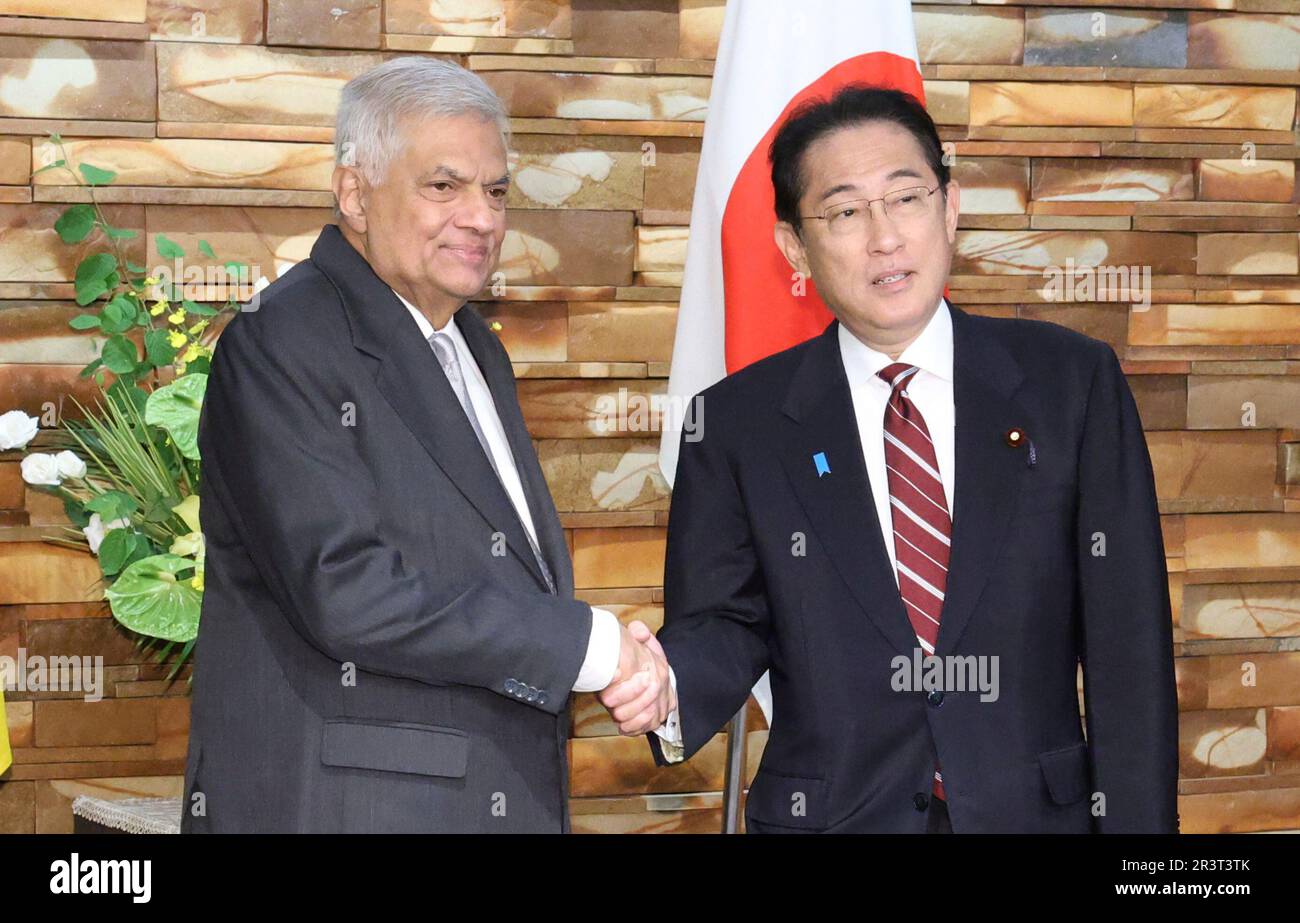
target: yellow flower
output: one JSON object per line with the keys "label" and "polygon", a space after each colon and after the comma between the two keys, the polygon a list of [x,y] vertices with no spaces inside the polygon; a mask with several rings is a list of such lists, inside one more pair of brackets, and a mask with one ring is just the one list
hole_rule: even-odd
{"label": "yellow flower", "polygon": [[204,550],[204,537],[202,532],[194,531],[175,538],[169,549],[170,553],[184,557],[196,555],[201,555]]}
{"label": "yellow flower", "polygon": [[178,309],[168,316],[168,321],[172,324],[178,325],[184,322],[185,318],[185,313],[183,309]]}
{"label": "yellow flower", "polygon": [[186,524],[190,529],[192,533],[197,533],[200,529],[199,509],[200,505],[200,496],[196,494],[190,494],[171,508]]}
{"label": "yellow flower", "polygon": [[184,353],[181,357],[181,361],[187,363],[192,361],[200,355],[201,347],[196,343],[191,343]]}
{"label": "yellow flower", "polygon": [[187,343],[187,339],[183,332],[175,331],[171,331],[169,334],[168,341],[171,346],[178,349]]}
{"label": "yellow flower", "polygon": [[145,286],[151,286],[159,284],[159,279],[155,277],[149,276],[144,279],[142,284]]}
{"label": "yellow flower", "polygon": [[160,300],[154,304],[154,306],[150,308],[150,314],[153,316],[157,316],[167,309],[168,303],[164,300]]}
{"label": "yellow flower", "polygon": [[204,581],[202,571],[196,574],[190,581],[191,586],[196,590],[203,591],[204,587]]}
{"label": "yellow flower", "polygon": [[207,327],[209,321],[205,318],[189,328],[189,334],[194,335],[198,334]]}

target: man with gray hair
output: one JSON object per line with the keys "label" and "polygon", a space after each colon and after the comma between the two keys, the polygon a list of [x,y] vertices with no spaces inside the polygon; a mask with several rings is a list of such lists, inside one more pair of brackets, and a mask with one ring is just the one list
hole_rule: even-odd
{"label": "man with gray hair", "polygon": [[644,707],[661,712],[667,667],[658,648],[642,646],[613,615],[576,601],[564,536],[520,412],[508,355],[467,301],[482,290],[496,264],[506,225],[508,119],[500,101],[478,76],[442,59],[409,57],[391,60],[346,84],[338,110],[333,187],[339,224],[324,227],[309,257],[262,292],[256,311],[244,310],[224,331],[214,356],[198,434],[204,467],[201,520],[206,542],[205,596],[197,648],[183,830],[197,832],[567,832],[569,695],[629,680],[642,686]]}

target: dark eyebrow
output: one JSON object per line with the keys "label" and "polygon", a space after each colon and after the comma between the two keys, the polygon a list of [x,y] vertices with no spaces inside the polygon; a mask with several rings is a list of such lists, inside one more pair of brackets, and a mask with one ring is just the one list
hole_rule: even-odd
{"label": "dark eyebrow", "polygon": [[817,201],[822,201],[841,192],[856,191],[859,187],[853,184],[845,184],[841,183],[834,186],[823,192]]}
{"label": "dark eyebrow", "polygon": [[898,168],[889,174],[885,178],[887,182],[902,177],[909,177],[924,180],[924,176],[913,168]]}
{"label": "dark eyebrow", "polygon": [[[855,184],[836,184],[821,194],[818,201],[823,201],[839,193],[859,191],[859,187]],[[899,178],[906,177],[925,179],[922,174],[911,168],[904,167],[893,170],[884,178],[887,183]]]}

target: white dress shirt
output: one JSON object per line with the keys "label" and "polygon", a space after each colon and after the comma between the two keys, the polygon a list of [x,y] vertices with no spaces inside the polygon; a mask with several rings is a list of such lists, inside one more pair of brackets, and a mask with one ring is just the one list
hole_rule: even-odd
{"label": "white dress shirt", "polygon": [[[907,386],[907,395],[923,416],[932,439],[950,517],[953,509],[955,465],[955,405],[953,387],[953,341],[951,313],[943,299],[922,332],[900,355],[897,360],[866,345],[841,324],[837,329],[841,356],[850,389],[856,422],[879,525],[897,584],[897,578],[892,518],[884,446],[884,416],[892,387],[876,373],[895,361],[919,367]],[[666,759],[673,762],[682,759],[680,725],[675,720],[671,737],[667,725],[660,735],[666,742],[662,748]]]}
{"label": "white dress shirt", "polygon": [[[449,337],[456,350],[470,400],[482,428],[502,483],[522,523],[536,544],[537,535],[517,468],[489,388],[453,316],[444,327],[436,331]],[[619,622],[613,614],[605,610],[592,607],[593,618],[586,655],[572,691],[582,692],[602,690],[609,684],[617,670],[621,643]],[[435,332],[433,326],[421,311],[394,290],[417,324],[426,342]]]}
{"label": "white dress shirt", "polygon": [[838,330],[840,351],[850,388],[858,430],[879,524],[896,582],[897,578],[892,519],[884,445],[884,416],[892,387],[876,373],[896,361],[918,367],[918,371],[906,385],[908,397],[922,415],[931,436],[950,516],[953,510],[955,454],[955,408],[953,388],[953,346],[951,313],[942,299],[930,322],[896,360],[867,346],[841,324]]}

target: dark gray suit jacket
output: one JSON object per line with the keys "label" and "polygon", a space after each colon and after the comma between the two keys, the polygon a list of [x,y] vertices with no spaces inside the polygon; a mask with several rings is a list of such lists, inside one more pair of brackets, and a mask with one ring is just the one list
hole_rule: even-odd
{"label": "dark gray suit jacket", "polygon": [[561,528],[522,418],[507,353],[473,309],[463,307],[455,317],[484,375],[509,441],[558,594],[549,594],[516,512],[486,458],[435,356],[406,309],[334,225],[328,225],[306,260],[263,292],[259,309],[233,318],[215,352],[198,434],[203,461],[201,522],[206,541],[205,590],[196,659],[183,829],[187,831],[567,832],[567,747],[569,692],[584,658],[592,617],[589,607],[573,599],[572,570]]}

